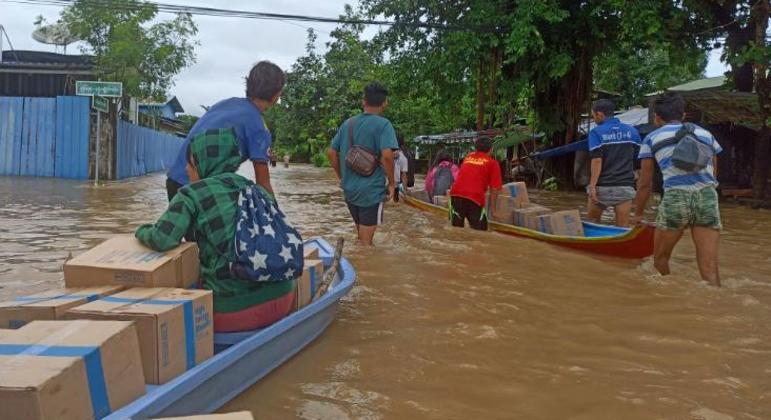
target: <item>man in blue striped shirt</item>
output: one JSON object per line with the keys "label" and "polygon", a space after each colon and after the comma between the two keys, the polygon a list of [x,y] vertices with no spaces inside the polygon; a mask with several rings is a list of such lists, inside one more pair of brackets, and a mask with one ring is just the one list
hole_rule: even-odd
{"label": "man in blue striped shirt", "polygon": [[690,228],[696,251],[697,262],[702,279],[716,286],[721,286],[718,271],[718,248],[721,224],[718,202],[717,183],[715,172],[716,156],[723,150],[711,133],[700,127],[695,127],[693,134],[697,141],[707,146],[712,153],[712,158],[705,168],[689,171],[678,167],[673,161],[672,156],[678,142],[672,141],[683,126],[684,101],[681,95],[669,91],[654,100],[655,123],[659,128],[646,137],[640,149],[641,171],[636,199],[635,221],[641,220],[650,194],[655,160],[661,169],[664,182],[664,194],[658,210],[654,243],[654,266],[663,275],[670,274],[669,262],[673,249],[681,238],[686,228]]}

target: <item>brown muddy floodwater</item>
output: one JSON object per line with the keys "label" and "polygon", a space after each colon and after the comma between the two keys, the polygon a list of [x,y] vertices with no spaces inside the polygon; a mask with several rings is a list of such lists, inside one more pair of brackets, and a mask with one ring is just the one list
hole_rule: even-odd
{"label": "brown muddy floodwater", "polygon": [[[343,303],[337,321],[317,341],[222,410],[252,410],[258,418],[349,419],[771,419],[771,213],[724,205],[725,232],[720,255],[724,289],[708,288],[698,280],[692,245],[686,240],[675,251],[672,277],[656,276],[650,261],[635,262],[594,257],[529,240],[449,228],[444,221],[398,204],[390,205],[375,249],[347,248],[347,254],[358,271],[357,285]],[[112,234],[132,232],[138,224],[154,220],[165,207],[164,176],[160,174],[94,187],[87,183],[48,179],[0,178],[0,298],[61,285],[61,264],[69,252],[79,253]],[[344,236],[353,244],[352,228],[331,171],[298,166],[273,169],[274,184],[284,210],[305,235]],[[535,193],[535,200],[559,209],[584,203],[581,195]]]}

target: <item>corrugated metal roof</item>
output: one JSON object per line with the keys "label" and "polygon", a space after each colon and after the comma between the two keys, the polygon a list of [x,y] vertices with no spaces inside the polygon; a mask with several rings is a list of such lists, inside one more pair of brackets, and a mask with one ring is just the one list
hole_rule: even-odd
{"label": "corrugated metal roof", "polygon": [[679,85],[668,88],[667,90],[672,91],[693,91],[705,89],[709,89],[720,88],[725,84],[726,80],[726,76],[718,76],[716,77],[706,78],[692,81]]}

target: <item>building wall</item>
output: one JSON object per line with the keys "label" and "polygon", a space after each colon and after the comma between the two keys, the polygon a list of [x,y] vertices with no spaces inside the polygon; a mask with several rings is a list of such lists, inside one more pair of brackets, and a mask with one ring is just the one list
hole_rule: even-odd
{"label": "building wall", "polygon": [[89,144],[89,98],[60,96],[55,98],[0,97],[0,175],[11,176],[42,176],[79,179],[88,178]]}
{"label": "building wall", "polygon": [[118,128],[116,162],[116,178],[121,179],[128,177],[138,176],[157,171],[167,170],[177,157],[184,140],[179,137],[156,131],[149,128],[138,126],[125,121],[118,121]]}

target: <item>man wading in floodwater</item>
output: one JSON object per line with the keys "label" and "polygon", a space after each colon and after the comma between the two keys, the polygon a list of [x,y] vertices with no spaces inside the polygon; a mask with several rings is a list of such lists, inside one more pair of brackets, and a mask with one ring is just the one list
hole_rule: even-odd
{"label": "man wading in floodwater", "polygon": [[609,207],[614,207],[616,225],[622,227],[628,227],[632,201],[636,195],[635,188],[634,164],[636,148],[640,142],[640,135],[634,127],[622,123],[614,116],[615,105],[611,100],[603,99],[594,102],[592,106],[592,116],[597,126],[590,131],[588,140],[591,159],[591,179],[586,191],[589,195],[588,206],[588,218],[596,222],[600,222],[603,211]]}
{"label": "man wading in floodwater", "polygon": [[212,106],[196,123],[188,134],[176,160],[169,171],[166,184],[169,201],[173,198],[179,188],[190,183],[186,170],[186,155],[191,139],[207,130],[232,129],[236,132],[241,158],[252,160],[256,183],[273,194],[268,166],[272,137],[264,122],[263,113],[278,101],[285,83],[285,73],[276,65],[265,60],[256,64],[251,70],[246,80],[246,97],[225,99]]}
{"label": "man wading in floodwater", "polygon": [[696,258],[702,279],[715,286],[721,286],[718,270],[718,248],[721,226],[715,170],[716,156],[723,150],[711,133],[701,127],[681,122],[685,114],[683,97],[676,93],[666,93],[654,100],[655,123],[659,128],[648,135],[643,142],[640,150],[641,172],[636,200],[636,213],[633,221],[639,222],[642,218],[650,194],[655,160],[661,168],[664,181],[664,194],[658,209],[654,242],[654,265],[663,276],[670,273],[669,261],[674,248],[681,238],[686,228],[690,228],[696,251]]}
{"label": "man wading in floodwater", "polygon": [[[331,164],[340,180],[345,199],[357,229],[359,243],[371,247],[376,229],[383,221],[383,212],[384,202],[392,199],[395,193],[394,160],[393,150],[398,149],[395,131],[390,121],[382,116],[387,104],[388,90],[378,83],[371,83],[364,88],[363,113],[349,119],[342,124],[334,138],[328,153]],[[359,146],[367,149],[373,154],[372,159],[375,163],[372,173],[367,174],[348,164],[349,152],[355,150],[354,146]],[[340,165],[341,156],[345,164]]]}

